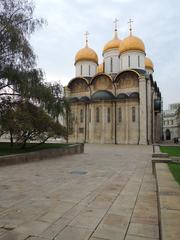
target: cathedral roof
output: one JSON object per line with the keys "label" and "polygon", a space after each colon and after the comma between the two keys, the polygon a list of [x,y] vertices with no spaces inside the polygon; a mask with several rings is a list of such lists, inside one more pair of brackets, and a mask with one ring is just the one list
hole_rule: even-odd
{"label": "cathedral roof", "polygon": [[115,98],[115,97],[111,92],[104,90],[100,90],[96,92],[92,95],[91,99],[92,97],[92,100],[111,100]]}
{"label": "cathedral roof", "polygon": [[92,61],[98,64],[98,57],[95,51],[87,46],[83,48],[78,51],[75,57],[75,64],[80,61],[86,60],[91,61]]}
{"label": "cathedral roof", "polygon": [[113,49],[119,49],[119,48],[121,41],[118,37],[117,30],[116,28],[115,30],[113,39],[106,43],[103,49],[103,54],[107,51]]}
{"label": "cathedral roof", "polygon": [[145,53],[145,46],[142,40],[139,38],[130,34],[130,36],[129,36],[122,41],[119,48],[121,54],[122,53],[130,51],[137,50]]}
{"label": "cathedral roof", "polygon": [[149,69],[154,70],[154,66],[152,60],[150,58],[146,57],[145,58],[145,68]]}

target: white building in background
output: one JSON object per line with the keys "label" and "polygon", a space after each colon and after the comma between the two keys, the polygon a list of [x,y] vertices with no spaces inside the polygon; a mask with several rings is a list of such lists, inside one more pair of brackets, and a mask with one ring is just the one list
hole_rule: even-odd
{"label": "white building in background", "polygon": [[180,138],[180,103],[169,104],[169,109],[163,111],[163,134],[164,140],[174,140],[176,138]]}
{"label": "white building in background", "polygon": [[153,79],[154,66],[151,60],[146,57],[145,45],[141,39],[132,34],[131,24],[129,36],[122,40],[118,38],[117,26],[115,26],[113,39],[106,43],[102,51],[103,59],[103,63],[99,64],[96,52],[88,46],[88,39],[86,39],[85,47],[79,50],[75,57],[75,77],[71,79],[65,89],[65,95],[71,102],[71,108],[73,117],[72,126],[73,131],[69,138],[70,141],[75,142],[103,143],[132,144],[148,144],[160,141],[162,133],[161,110],[161,93],[156,83]]}

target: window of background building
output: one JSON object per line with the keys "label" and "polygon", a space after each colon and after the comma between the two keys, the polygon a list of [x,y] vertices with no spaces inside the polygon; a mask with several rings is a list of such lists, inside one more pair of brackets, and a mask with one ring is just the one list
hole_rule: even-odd
{"label": "window of background building", "polygon": [[169,125],[169,120],[167,120],[167,125]]}
{"label": "window of background building", "polygon": [[135,122],[136,120],[135,107],[132,107],[132,121]]}
{"label": "window of background building", "polygon": [[130,56],[128,56],[128,67],[130,67]]}
{"label": "window of background building", "polygon": [[171,120],[171,124],[173,125],[173,120]]}
{"label": "window of background building", "polygon": [[107,111],[107,122],[109,123],[111,119],[110,118],[110,108],[108,108]]}
{"label": "window of background building", "polygon": [[83,109],[81,109],[80,112],[80,121],[82,124],[83,120]]}
{"label": "window of background building", "polygon": [[122,122],[122,111],[120,107],[118,110],[118,122]]}
{"label": "window of background building", "polygon": [[96,109],[96,122],[99,122],[100,120],[100,110],[98,106]]}
{"label": "window of background building", "polygon": [[89,122],[91,122],[91,109],[89,109]]}
{"label": "window of background building", "polygon": [[83,71],[82,66],[82,64],[80,67],[80,75],[82,75],[82,69]]}

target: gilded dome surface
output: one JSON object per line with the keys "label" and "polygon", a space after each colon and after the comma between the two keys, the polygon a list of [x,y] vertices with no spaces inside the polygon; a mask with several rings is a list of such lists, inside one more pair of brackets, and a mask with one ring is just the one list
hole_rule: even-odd
{"label": "gilded dome surface", "polygon": [[113,39],[106,43],[103,49],[103,53],[109,50],[114,49],[119,49],[121,41],[118,37],[118,33],[116,28],[115,30]]}
{"label": "gilded dome surface", "polygon": [[104,67],[102,62],[99,66],[98,64],[97,70],[97,73],[103,73],[104,71]]}
{"label": "gilded dome surface", "polygon": [[107,43],[106,44],[103,49],[103,53],[111,49],[119,49],[120,45],[121,42],[123,42],[119,39],[113,39]]}
{"label": "gilded dome surface", "polygon": [[145,68],[149,69],[154,70],[154,66],[152,60],[150,58],[146,57],[145,58]]}
{"label": "gilded dome surface", "polygon": [[135,36],[131,35],[129,36],[122,41],[119,48],[120,52],[120,53],[124,53],[124,52],[136,50],[141,51],[145,53],[145,46],[143,42],[140,38],[139,38]]}
{"label": "gilded dome surface", "polygon": [[87,46],[83,48],[78,51],[75,57],[75,63],[79,62],[77,61],[87,60],[92,61],[98,64],[98,57],[95,51]]}

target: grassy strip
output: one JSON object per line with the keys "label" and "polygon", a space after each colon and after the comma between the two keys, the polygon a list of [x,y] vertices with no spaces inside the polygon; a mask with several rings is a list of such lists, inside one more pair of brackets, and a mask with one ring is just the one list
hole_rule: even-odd
{"label": "grassy strip", "polygon": [[168,166],[175,179],[179,184],[180,186],[180,164],[176,163],[178,164],[174,163],[169,163]]}
{"label": "grassy strip", "polygon": [[161,152],[166,153],[167,153],[171,156],[178,156],[176,157],[180,156],[180,146],[160,146],[160,148]]}
{"label": "grassy strip", "polygon": [[[28,143],[26,149],[22,149],[17,145],[12,148],[11,149],[10,143],[0,143],[0,156],[16,154],[31,152],[37,151],[40,150],[56,148],[62,148],[67,147],[68,144],[51,143],[45,143],[41,145],[37,145],[36,143]],[[35,146],[36,145],[38,146]]]}
{"label": "grassy strip", "polygon": [[[180,146],[161,146],[160,148],[161,152],[168,153],[170,156],[174,156],[179,157],[180,155]],[[178,164],[174,163],[169,163],[168,166],[175,179],[179,184],[180,186],[180,164],[176,163]]]}

